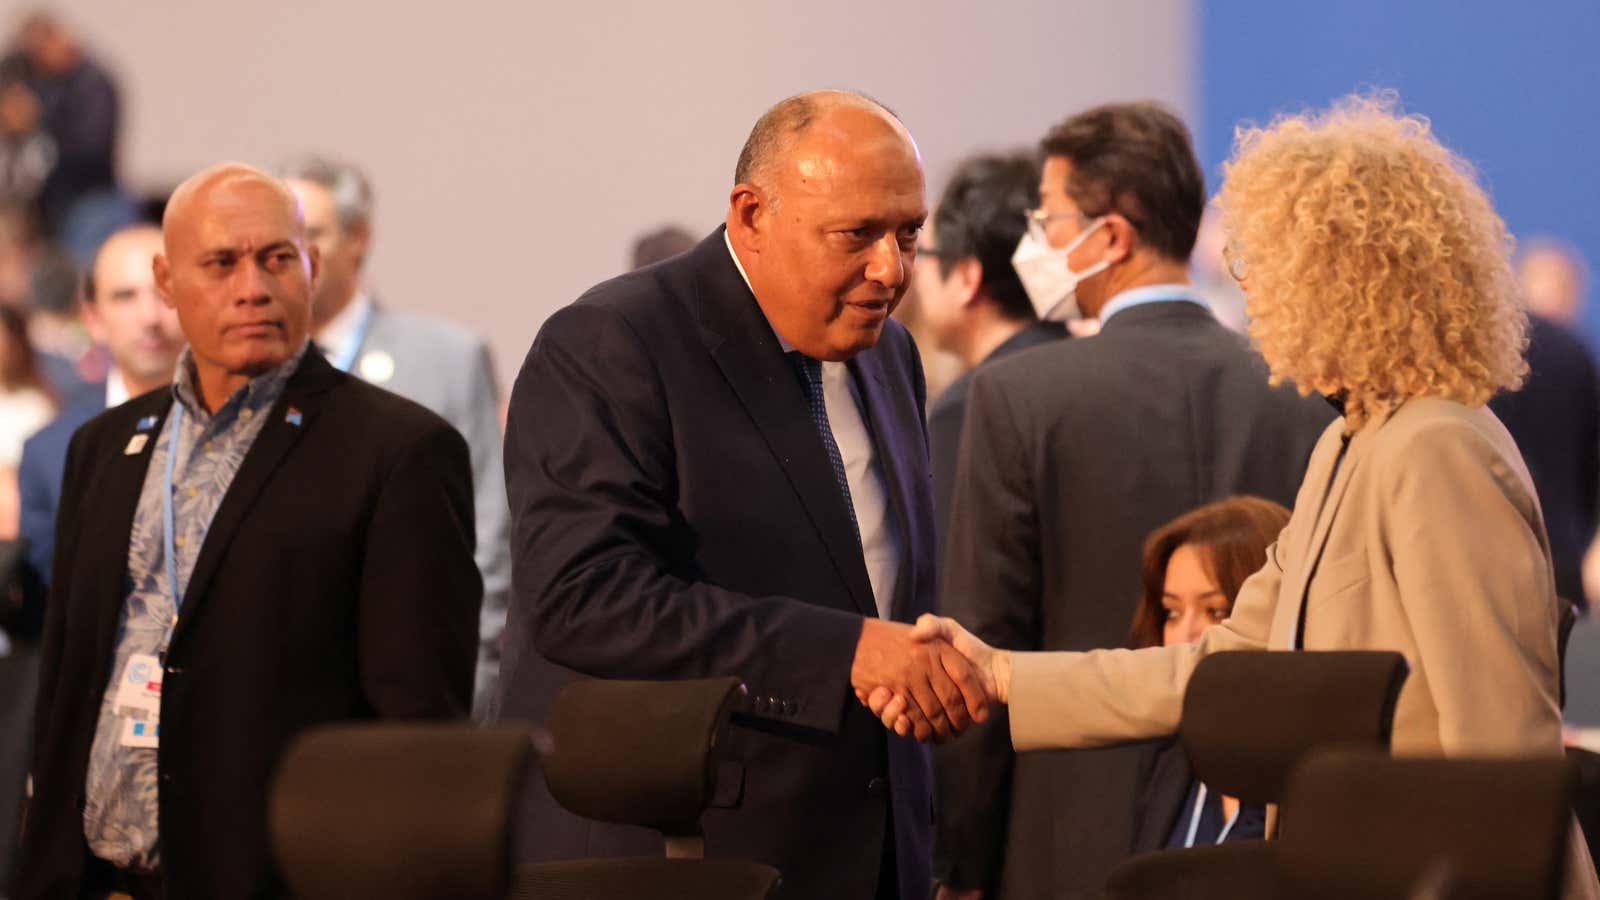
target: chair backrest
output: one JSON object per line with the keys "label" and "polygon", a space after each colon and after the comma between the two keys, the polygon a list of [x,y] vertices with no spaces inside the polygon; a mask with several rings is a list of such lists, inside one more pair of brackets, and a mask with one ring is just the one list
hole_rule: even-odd
{"label": "chair backrest", "polygon": [[718,766],[713,756],[718,736],[730,716],[734,699],[744,690],[738,677],[685,681],[579,681],[564,687],[554,700],[547,721],[551,746],[539,759],[551,795],[570,812],[595,820],[653,828],[667,836],[671,856],[674,838],[698,836],[700,814],[718,797]]}
{"label": "chair backrest", "polygon": [[1183,703],[1180,737],[1196,776],[1216,790],[1256,806],[1279,802],[1293,767],[1315,750],[1342,745],[1388,749],[1395,704],[1409,668],[1401,654],[1387,651],[1311,651],[1289,652],[1241,651],[1210,654],[1197,665],[1189,680]]}
{"label": "chair backrest", "polygon": [[278,866],[297,900],[368,898],[388,900],[499,900],[507,892],[512,870],[511,830],[514,802],[533,756],[533,731],[524,727],[479,728],[468,723],[363,723],[326,726],[308,731],[294,741],[278,766],[271,789],[268,825]]}
{"label": "chair backrest", "polygon": [[1461,900],[1554,900],[1558,895],[1567,844],[1569,773],[1563,759],[1396,759],[1380,753],[1342,750],[1315,755],[1294,773],[1283,807],[1293,821],[1276,845],[1287,895],[1309,899],[1357,897],[1382,900],[1429,896]]}

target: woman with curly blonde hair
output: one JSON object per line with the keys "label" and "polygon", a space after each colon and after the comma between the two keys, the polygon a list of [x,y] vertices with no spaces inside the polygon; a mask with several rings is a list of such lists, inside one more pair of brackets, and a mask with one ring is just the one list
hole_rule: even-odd
{"label": "woman with curly blonde hair", "polygon": [[[1411,668],[1394,713],[1393,748],[1399,754],[1461,756],[1559,756],[1562,752],[1558,699],[1557,606],[1545,529],[1530,477],[1513,440],[1484,403],[1496,392],[1522,383],[1526,320],[1514,287],[1506,228],[1465,162],[1437,141],[1426,118],[1399,113],[1392,94],[1346,98],[1324,112],[1285,117],[1266,128],[1241,129],[1219,198],[1231,238],[1226,261],[1248,297],[1251,329],[1275,380],[1320,392],[1343,409],[1314,449],[1293,512],[1261,570],[1242,585],[1230,618],[1207,629],[1196,644],[1076,653],[1014,653],[990,649],[951,620],[923,617],[918,633],[950,639],[985,672],[995,699],[1008,704],[1015,749],[1086,747],[1169,734],[1176,730],[1184,687],[1195,664],[1209,652],[1243,649],[1392,649],[1404,653]],[[1564,897],[1600,897],[1592,862],[1575,829]],[[900,701],[879,690],[868,701],[885,722],[903,730]]]}

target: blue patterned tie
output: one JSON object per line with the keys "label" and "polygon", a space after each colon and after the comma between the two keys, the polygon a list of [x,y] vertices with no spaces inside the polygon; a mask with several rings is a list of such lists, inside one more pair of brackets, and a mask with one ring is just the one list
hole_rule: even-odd
{"label": "blue patterned tie", "polygon": [[860,534],[844,464],[828,419],[821,369],[821,362],[798,351],[791,351],[786,354],[799,373],[806,391],[811,416],[821,437],[833,471],[835,479],[859,543]]}

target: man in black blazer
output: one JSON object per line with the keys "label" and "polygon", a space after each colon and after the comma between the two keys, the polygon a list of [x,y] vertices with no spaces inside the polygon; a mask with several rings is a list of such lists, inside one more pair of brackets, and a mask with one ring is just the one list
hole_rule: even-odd
{"label": "man in black blazer", "polygon": [[941,543],[948,532],[950,500],[954,489],[959,446],[972,380],[979,368],[1017,352],[1068,336],[1059,322],[1041,322],[1010,260],[1038,198],[1038,164],[1032,152],[1006,155],[980,155],[961,162],[946,185],[924,237],[915,271],[919,311],[934,345],[959,357],[969,369],[950,383],[929,408],[928,416],[936,521]]}
{"label": "man in black blazer", "polygon": [[[737,674],[750,691],[723,748],[744,770],[730,786],[738,808],[710,810],[704,819],[707,855],[761,860],[781,870],[786,898],[925,898],[930,887],[930,772],[925,748],[886,733],[852,694],[894,680],[918,697],[920,734],[947,736],[981,713],[982,690],[959,655],[943,645],[915,656],[906,623],[933,607],[934,541],[920,361],[910,338],[888,315],[904,293],[926,209],[921,164],[905,126],[876,102],[843,92],[816,92],[782,101],[758,121],[740,158],[726,223],[689,253],[601,284],[547,321],[534,342],[512,393],[505,458],[513,519],[514,579],[502,678],[502,716],[541,720],[556,690],[575,677],[666,679]],[[579,819],[560,810],[536,778],[524,815],[522,854],[527,860],[660,853],[659,836]]]}
{"label": "man in black blazer", "polygon": [[1498,394],[1489,405],[1515,439],[1535,484],[1548,533],[1557,594],[1583,609],[1589,607],[1582,580],[1582,561],[1600,519],[1600,375],[1584,341],[1556,322],[1536,313],[1529,313],[1528,378],[1517,392]]}
{"label": "man in black blazer", "polygon": [[[1044,140],[1040,204],[1014,262],[1037,309],[1077,309],[1102,323],[1099,334],[1024,351],[985,367],[974,379],[953,503],[941,598],[943,609],[994,645],[1027,650],[1080,650],[1124,644],[1139,593],[1141,544],[1149,532],[1190,508],[1243,492],[1291,504],[1314,441],[1335,414],[1325,402],[1268,386],[1266,366],[1241,338],[1223,327],[1188,285],[1187,267],[1204,204],[1203,179],[1183,123],[1153,103],[1102,106],[1066,120]],[[1098,896],[1108,870],[1129,853],[1140,756],[1136,748],[1013,754],[1003,713],[939,752],[940,813],[938,874],[948,894],[1054,899]]]}
{"label": "man in black blazer", "polygon": [[62,898],[127,893],[137,898],[255,898],[283,893],[269,860],[265,813],[270,774],[286,744],[305,728],[336,720],[464,716],[469,708],[480,584],[473,558],[471,480],[466,446],[456,430],[425,409],[334,370],[308,343],[309,297],[318,262],[287,187],[248,166],[227,165],[205,170],[180,186],[166,209],[164,254],[154,260],[156,282],[189,341],[172,388],[144,394],[91,420],[75,435],[68,453],[46,625],[33,771],[35,792],[23,841],[20,898]]}

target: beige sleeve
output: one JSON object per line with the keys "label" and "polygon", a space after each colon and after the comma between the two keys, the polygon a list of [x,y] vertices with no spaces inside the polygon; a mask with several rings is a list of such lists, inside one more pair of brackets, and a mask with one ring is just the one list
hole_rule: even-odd
{"label": "beige sleeve", "polygon": [[1146,648],[1138,650],[1114,649],[1079,652],[1013,653],[1009,701],[1012,742],[1016,750],[1088,748],[1171,734],[1177,730],[1186,683],[1195,665],[1206,654],[1224,650],[1265,650],[1285,564],[1279,549],[1294,545],[1290,537],[1293,521],[1267,553],[1266,565],[1242,585],[1230,618],[1207,629],[1197,644]]}

